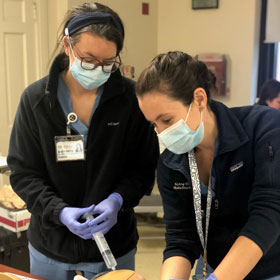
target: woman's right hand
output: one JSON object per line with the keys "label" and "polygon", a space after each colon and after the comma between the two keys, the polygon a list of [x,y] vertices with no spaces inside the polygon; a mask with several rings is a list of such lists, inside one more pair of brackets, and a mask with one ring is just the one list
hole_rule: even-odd
{"label": "woman's right hand", "polygon": [[85,223],[81,223],[77,220],[81,217],[86,213],[92,213],[94,209],[95,205],[86,208],[66,207],[62,209],[59,215],[59,218],[61,222],[62,223],[74,234],[85,240],[90,239],[92,239],[91,229],[92,228],[87,225],[89,224],[89,220],[84,222]]}

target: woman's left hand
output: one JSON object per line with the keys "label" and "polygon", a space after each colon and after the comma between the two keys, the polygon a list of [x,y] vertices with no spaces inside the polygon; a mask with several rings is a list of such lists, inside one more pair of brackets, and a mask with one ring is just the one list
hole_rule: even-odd
{"label": "woman's left hand", "polygon": [[212,273],[208,276],[207,280],[217,280],[217,279],[214,273]]}
{"label": "woman's left hand", "polygon": [[108,198],[102,201],[98,204],[95,206],[94,210],[93,215],[98,215],[93,221],[89,223],[89,227],[91,227],[91,232],[92,234],[97,232],[102,231],[103,234],[105,234],[117,223],[117,219],[118,213],[123,204],[123,200],[120,194],[116,193],[112,193]]}

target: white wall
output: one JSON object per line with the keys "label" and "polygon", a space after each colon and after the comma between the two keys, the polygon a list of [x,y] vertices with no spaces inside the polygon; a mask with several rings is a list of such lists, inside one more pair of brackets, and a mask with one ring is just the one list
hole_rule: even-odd
{"label": "white wall", "polygon": [[249,105],[254,99],[256,88],[258,48],[258,41],[260,10],[260,0],[227,0],[219,1],[219,9],[197,10],[192,10],[191,5],[191,0],[177,0],[172,2],[169,0],[158,0],[158,51],[159,53],[171,50],[180,50],[193,55],[206,52],[221,53],[225,54],[229,60],[229,74],[228,78],[230,90],[230,96],[216,98],[223,102],[229,106]]}

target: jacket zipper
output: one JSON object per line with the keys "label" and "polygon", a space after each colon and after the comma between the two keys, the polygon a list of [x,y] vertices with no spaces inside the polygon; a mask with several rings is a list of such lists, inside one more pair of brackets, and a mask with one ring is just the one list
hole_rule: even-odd
{"label": "jacket zipper", "polygon": [[272,145],[269,143],[268,148],[269,153],[269,157],[272,159],[274,154],[273,151]]}
{"label": "jacket zipper", "polygon": [[219,208],[219,200],[217,199],[216,198],[214,202],[215,210],[218,210]]}
{"label": "jacket zipper", "polygon": [[46,90],[45,93],[47,95],[49,103],[50,111],[52,111],[52,104],[50,95],[50,91]]}

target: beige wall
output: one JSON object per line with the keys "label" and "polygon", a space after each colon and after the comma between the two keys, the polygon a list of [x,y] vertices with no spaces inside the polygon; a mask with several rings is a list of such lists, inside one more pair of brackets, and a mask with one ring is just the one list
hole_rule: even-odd
{"label": "beige wall", "polygon": [[256,89],[256,81],[258,49],[258,41],[260,4],[260,0],[227,0],[219,1],[219,9],[205,10],[191,10],[191,0],[177,0],[172,2],[172,6],[170,0],[158,0],[158,52],[165,52],[169,50],[181,50],[193,55],[206,52],[216,52],[225,54],[229,60],[229,73],[228,77],[229,85],[231,91],[228,97],[220,97],[219,100],[230,106],[247,105],[253,101]]}
{"label": "beige wall", "polygon": [[[141,0],[99,0],[99,2],[109,6],[118,12],[124,23],[126,32],[125,47],[122,53],[123,63],[136,66],[136,79],[141,71],[156,54],[172,50],[181,50],[193,55],[205,52],[216,52],[225,54],[228,60],[228,75],[227,84],[231,90],[229,96],[216,98],[229,106],[235,106],[252,104],[255,98],[257,80],[259,27],[260,9],[261,0],[227,0],[219,1],[219,8],[211,10],[191,10],[191,0],[176,0],[172,2],[168,0],[146,0],[150,5],[150,15],[141,15]],[[49,33],[50,41],[49,46],[50,52],[54,49],[57,28],[63,18],[65,11],[70,7],[82,4],[85,0],[49,0]]]}
{"label": "beige wall", "polygon": [[64,18],[64,16],[68,8],[68,0],[48,0],[48,25],[49,31],[48,29],[49,35],[49,58],[51,57],[55,48],[57,39],[57,33],[60,25]]}

